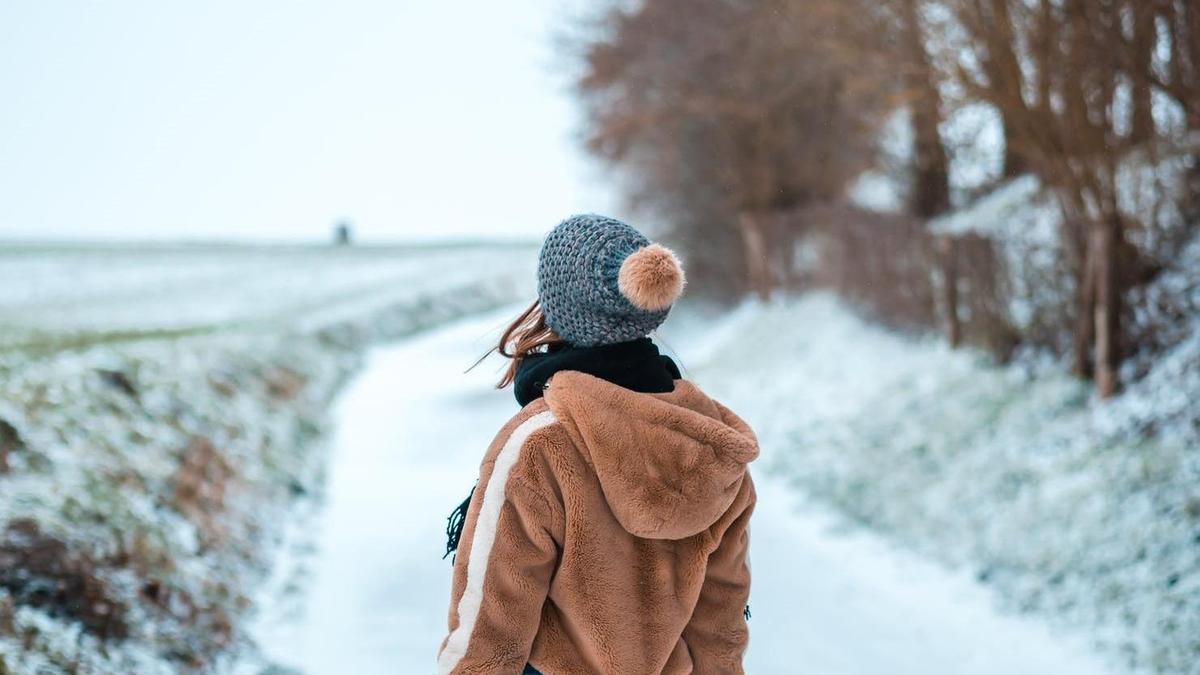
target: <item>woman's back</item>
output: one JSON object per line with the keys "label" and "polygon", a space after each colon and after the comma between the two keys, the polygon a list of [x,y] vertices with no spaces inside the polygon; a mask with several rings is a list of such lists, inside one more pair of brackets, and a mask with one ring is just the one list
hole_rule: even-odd
{"label": "woman's back", "polygon": [[583,215],[566,219],[549,233],[538,256],[538,298],[502,335],[497,351],[513,360],[500,386],[512,385],[522,411],[502,429],[482,462],[478,486],[467,508],[455,565],[448,634],[439,653],[440,673],[522,673],[529,666],[548,675],[695,673],[739,673],[748,635],[743,609],[749,594],[748,525],[755,494],[745,466],[759,453],[755,437],[742,420],[683,379],[673,360],[660,354],[648,335],[664,322],[686,283],[679,258],[623,222],[601,216]]}
{"label": "woman's back", "polygon": [[753,486],[744,466],[758,454],[754,435],[739,418],[683,379],[669,393],[639,393],[578,371],[562,371],[553,376],[543,398],[528,405],[501,431],[485,457],[456,562],[448,635],[438,661],[443,673],[520,673],[527,661],[545,673],[738,673],[748,635],[743,612],[749,589],[746,529],[754,501]]}

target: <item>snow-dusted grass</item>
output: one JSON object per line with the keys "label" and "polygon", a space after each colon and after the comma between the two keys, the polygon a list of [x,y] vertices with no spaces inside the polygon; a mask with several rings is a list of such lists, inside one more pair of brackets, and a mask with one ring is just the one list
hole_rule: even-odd
{"label": "snow-dusted grass", "polygon": [[42,352],[100,342],[232,332],[275,332],[300,322],[308,328],[358,316],[424,292],[472,281],[483,271],[502,274],[529,267],[530,246],[391,246],[381,247],[182,245],[136,246],[0,246],[0,346]]}
{"label": "snow-dusted grass", "polygon": [[[13,672],[169,672],[218,660],[224,650],[240,641],[239,621],[247,587],[260,571],[263,548],[293,495],[314,489],[320,464],[313,450],[325,403],[339,380],[356,364],[352,351],[328,351],[318,340],[283,342],[277,339],[248,342],[215,340],[143,344],[119,354],[102,347],[24,368],[9,366],[0,395],[0,416],[16,429],[22,444],[10,456],[10,473],[0,477],[0,524],[29,518],[46,534],[65,543],[70,555],[86,558],[89,570],[106,586],[105,599],[118,609],[109,615],[128,628],[128,637],[106,643],[81,628],[69,603],[37,602],[36,584],[70,583],[72,578],[30,565],[28,583],[8,583],[0,595],[10,601],[11,633],[0,616],[0,658]],[[100,376],[101,371],[123,373],[134,389],[128,392]],[[197,476],[204,482],[198,493],[187,488]]]}
{"label": "snow-dusted grass", "polygon": [[533,248],[357,249],[116,249],[110,247],[12,252],[1,267],[0,313],[8,332],[0,352],[0,610],[0,673],[170,673],[200,669],[219,670],[251,646],[244,621],[294,502],[320,492],[323,453],[319,452],[330,401],[346,378],[358,368],[366,346],[528,296]]}
{"label": "snow-dusted grass", "polygon": [[1037,373],[1020,367],[994,368],[982,354],[951,351],[938,342],[896,335],[862,321],[829,295],[815,294],[743,310],[735,338],[710,348],[725,354],[704,372],[735,408],[751,410],[760,436],[791,447],[778,455],[774,469],[785,473],[804,494],[925,554],[968,569],[994,587],[1009,608],[1044,613],[1060,623],[1092,632],[1121,662],[1161,673],[1196,673],[1200,657],[1200,406],[1200,330],[1160,360],[1150,374],[1114,401],[1095,401],[1086,385],[1050,369]]}

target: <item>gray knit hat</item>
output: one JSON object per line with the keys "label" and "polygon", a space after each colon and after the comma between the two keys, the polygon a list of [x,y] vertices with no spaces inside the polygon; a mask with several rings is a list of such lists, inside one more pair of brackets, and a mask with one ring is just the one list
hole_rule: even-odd
{"label": "gray knit hat", "polygon": [[564,220],[549,233],[540,251],[538,271],[538,292],[540,304],[548,326],[571,345],[582,347],[619,343],[646,336],[665,321],[670,308],[683,290],[684,276],[678,259],[670,250],[651,242],[634,228],[616,219],[595,215],[577,215]]}

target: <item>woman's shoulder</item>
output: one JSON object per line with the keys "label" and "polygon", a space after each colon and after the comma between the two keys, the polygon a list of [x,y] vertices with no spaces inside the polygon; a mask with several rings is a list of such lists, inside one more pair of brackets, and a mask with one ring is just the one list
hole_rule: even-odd
{"label": "woman's shoulder", "polygon": [[517,455],[530,441],[553,433],[557,421],[543,398],[539,398],[526,405],[505,423],[496,435],[483,460],[484,464],[492,463],[507,455]]}

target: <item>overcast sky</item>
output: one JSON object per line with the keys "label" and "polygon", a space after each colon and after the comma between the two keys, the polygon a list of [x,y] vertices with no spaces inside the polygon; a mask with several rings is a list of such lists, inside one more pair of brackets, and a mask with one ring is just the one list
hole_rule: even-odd
{"label": "overcast sky", "polygon": [[16,0],[0,3],[0,238],[159,239],[202,238],[324,239],[336,218],[350,218],[362,238],[393,239],[472,236],[536,236],[570,212],[611,210],[615,204],[610,179],[578,148],[578,112],[569,93],[571,65],[557,55],[553,39],[568,18],[556,0],[517,0],[447,3],[410,0],[132,1]]}

